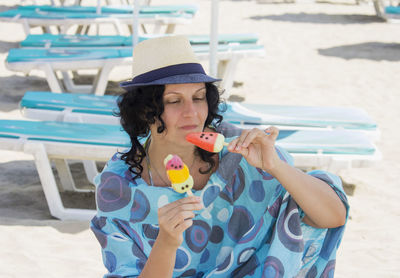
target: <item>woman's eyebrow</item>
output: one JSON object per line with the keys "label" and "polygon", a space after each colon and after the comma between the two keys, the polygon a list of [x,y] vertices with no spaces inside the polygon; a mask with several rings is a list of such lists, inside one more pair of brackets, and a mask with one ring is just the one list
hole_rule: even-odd
{"label": "woman's eyebrow", "polygon": [[[167,93],[166,91],[164,95],[175,94],[179,95],[184,94],[184,93],[173,91],[168,91]],[[206,89],[206,87],[201,87],[203,88],[200,88],[193,93],[196,93]]]}
{"label": "woman's eyebrow", "polygon": [[168,91],[170,92],[165,92],[164,96],[165,95],[173,94],[180,95],[183,93],[172,91]]}
{"label": "woman's eyebrow", "polygon": [[203,88],[199,88],[199,89],[195,91],[198,92],[202,90],[205,90],[207,88],[205,87],[201,87]]}

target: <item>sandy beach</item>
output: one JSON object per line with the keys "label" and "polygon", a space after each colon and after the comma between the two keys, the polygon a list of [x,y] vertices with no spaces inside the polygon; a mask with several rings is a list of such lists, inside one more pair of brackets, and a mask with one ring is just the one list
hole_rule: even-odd
{"label": "sandy beach", "polygon": [[[364,109],[378,124],[381,134],[380,140],[376,143],[384,158],[371,167],[340,170],[338,174],[353,192],[348,196],[351,206],[350,217],[342,243],[338,252],[335,277],[400,277],[400,146],[400,77],[400,24],[387,23],[376,17],[372,4],[366,1],[357,6],[354,1],[346,1],[321,3],[303,0],[296,3],[285,3],[281,2],[225,0],[220,2],[219,33],[257,33],[266,50],[265,58],[242,59],[238,66],[235,79],[238,85],[231,90],[232,100],[270,104],[358,107]],[[70,221],[60,221],[50,216],[32,156],[12,151],[0,151],[0,277],[101,277],[105,272],[98,243],[88,227],[88,222]],[[18,107],[18,103],[26,91],[45,91],[50,90],[41,71],[32,71],[29,76],[7,70],[4,63],[10,48],[15,48],[25,37],[21,24],[0,22],[0,119],[23,119]],[[200,8],[191,25],[177,26],[175,34],[195,33],[202,34],[210,32],[210,0],[191,0]],[[94,197],[90,193],[83,196],[68,194],[62,196],[66,205],[94,208]],[[118,67],[112,72],[108,93],[119,93],[118,82],[129,78],[130,67]],[[19,4],[17,0],[9,0],[0,2],[0,12]],[[73,171],[80,183],[85,183],[82,168],[74,164]],[[182,0],[169,0],[168,3],[188,3]],[[166,4],[160,0],[152,0],[152,4]]]}

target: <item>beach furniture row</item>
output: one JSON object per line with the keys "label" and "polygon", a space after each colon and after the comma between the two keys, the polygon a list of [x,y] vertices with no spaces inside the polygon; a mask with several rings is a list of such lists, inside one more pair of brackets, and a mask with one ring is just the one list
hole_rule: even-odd
{"label": "beach furniture row", "polygon": [[[90,95],[78,95],[75,104],[69,107],[65,104],[64,106],[53,97],[58,96],[67,100],[72,94],[36,93],[28,93],[21,103],[24,107],[25,115],[38,119],[45,117],[47,121],[15,120],[0,120],[0,149],[29,153],[33,155],[51,215],[62,220],[71,219],[88,220],[95,214],[93,210],[66,208],[61,200],[60,191],[87,191],[78,188],[75,184],[69,166],[68,160],[82,160],[89,182],[98,174],[95,161],[107,161],[116,153],[130,147],[130,141],[128,136],[117,122],[110,113],[115,109],[115,97],[109,96],[98,97]],[[336,129],[322,128],[298,129],[295,125],[292,129],[282,129],[277,140],[277,145],[282,146],[293,156],[295,166],[305,170],[317,168],[327,169],[334,172],[351,167],[368,167],[375,162],[380,159],[380,153],[371,139],[364,132],[340,128]],[[101,119],[108,118],[110,122],[115,121],[114,124],[78,122],[82,119],[89,121],[97,116]],[[227,121],[235,122],[230,114],[241,113],[235,111],[235,106],[225,113]],[[263,122],[256,126],[253,118],[253,124],[242,123],[237,125],[242,128],[263,127]],[[36,108],[32,103],[35,94],[40,95],[47,99],[47,104],[36,100]],[[58,186],[51,166],[52,160],[56,167],[61,182]],[[98,111],[86,103],[95,103],[103,108]],[[82,118],[73,116],[74,113],[81,114]],[[93,101],[92,97],[98,98],[98,102]]]}

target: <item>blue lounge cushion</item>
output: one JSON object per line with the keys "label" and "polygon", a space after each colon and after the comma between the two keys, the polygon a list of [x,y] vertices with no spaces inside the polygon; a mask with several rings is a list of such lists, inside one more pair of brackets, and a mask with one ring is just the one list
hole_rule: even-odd
{"label": "blue lounge cushion", "polygon": [[[271,125],[309,127],[336,127],[363,130],[376,130],[377,126],[364,110],[355,108],[335,107],[292,106],[268,105],[241,103],[240,105],[227,102],[226,107],[222,103],[221,108],[222,111],[226,110],[223,114],[225,120],[234,124],[257,125]],[[23,108],[55,110],[62,111],[67,108],[74,112],[106,115],[110,116],[119,111],[116,104],[117,96],[106,95],[104,96],[99,96],[83,94],[56,94],[49,92],[26,92],[19,105]],[[248,113],[252,110],[253,114]]]}
{"label": "blue lounge cushion", "polygon": [[[54,34],[47,34],[32,35],[28,35],[25,40],[20,43],[21,47],[89,47],[115,47],[132,46],[132,36],[123,36],[119,35],[111,36],[78,35]],[[254,44],[258,42],[258,34],[248,33],[244,34],[219,34],[219,44],[228,44],[232,43],[247,44],[251,43]],[[209,35],[189,35],[188,38],[192,44],[209,44],[210,40]],[[140,42],[146,39],[155,37],[161,35],[143,35],[138,37]]]}
{"label": "blue lounge cushion", "polygon": [[[51,48],[47,49],[35,48],[24,48],[10,49],[7,58],[7,63],[20,62],[28,62],[65,61],[73,61],[107,59],[132,57],[132,47],[120,48],[88,48]],[[261,45],[246,44],[242,45],[218,45],[218,52],[231,51],[251,51],[249,50],[261,51],[265,48]],[[209,45],[194,45],[193,48],[195,53],[205,53],[209,52]]]}
{"label": "blue lounge cushion", "polygon": [[[97,6],[63,6],[41,5],[27,5],[25,6],[19,6],[17,10],[30,10],[50,12],[57,13],[97,13]],[[153,5],[151,6],[141,6],[139,13],[146,14],[176,13],[184,13],[195,14],[199,8],[195,5]],[[117,6],[102,6],[100,10],[102,14],[113,14],[117,13],[124,14],[133,14],[133,6],[127,5],[119,5]]]}
{"label": "blue lounge cushion", "polygon": [[[91,124],[60,122],[44,121],[43,122],[12,120],[0,120],[0,137],[7,138],[20,138],[33,141],[44,141],[87,144],[110,146],[114,146],[126,148],[130,146],[129,136],[117,125],[111,125]],[[343,130],[327,131],[293,130],[282,130],[277,140],[277,144],[283,146],[289,153],[329,154],[371,155],[375,152],[375,148],[365,135],[360,133]]]}
{"label": "blue lounge cushion", "polygon": [[385,13],[390,14],[400,14],[400,6],[389,6],[385,7]]}
{"label": "blue lounge cushion", "polygon": [[121,127],[116,125],[87,124],[49,121],[34,121],[12,120],[0,120],[0,137],[9,138],[23,138],[34,141],[47,141],[73,143],[112,146],[130,147],[130,143],[129,138],[126,133],[121,132]]}
{"label": "blue lounge cushion", "polygon": [[[61,20],[66,19],[79,19],[102,18],[109,18],[128,19],[132,18],[132,14],[128,13],[105,13],[99,14],[95,13],[67,12],[59,12],[40,10],[31,10],[15,9],[11,9],[0,13],[0,17],[14,18],[18,17],[19,18],[43,19],[44,20],[50,19],[51,20],[57,19]],[[174,18],[187,18],[189,19],[193,17],[193,13],[157,13],[153,12],[151,13],[139,13],[139,18],[155,18],[160,16]]]}

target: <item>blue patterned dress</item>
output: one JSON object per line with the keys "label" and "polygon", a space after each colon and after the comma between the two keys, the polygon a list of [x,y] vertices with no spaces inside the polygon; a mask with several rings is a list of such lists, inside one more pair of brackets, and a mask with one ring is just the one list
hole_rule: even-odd
{"label": "blue patterned dress", "polygon": [[[241,155],[227,152],[226,147],[219,155],[220,162],[218,170],[212,174],[206,186],[201,190],[192,192],[203,199],[204,207],[193,219],[193,225],[184,232],[184,241],[177,251],[173,277],[297,277],[333,277],[336,253],[344,231],[344,226],[331,229],[318,229],[304,224],[301,220],[304,214],[282,185],[268,173],[249,165]],[[96,177],[97,190],[96,194],[97,214],[91,221],[91,227],[101,246],[104,263],[109,273],[103,277],[137,277],[143,268],[159,232],[157,212],[159,207],[184,197],[170,188],[149,186],[141,177],[134,181],[126,163],[116,154],[107,164],[101,174]],[[348,212],[348,203],[339,178],[329,173],[321,171],[313,171],[309,174],[326,182],[332,187],[344,203]],[[229,142],[239,131],[222,124],[218,131],[224,134]],[[280,158],[288,163],[293,164],[291,156],[281,148],[276,147]]]}

